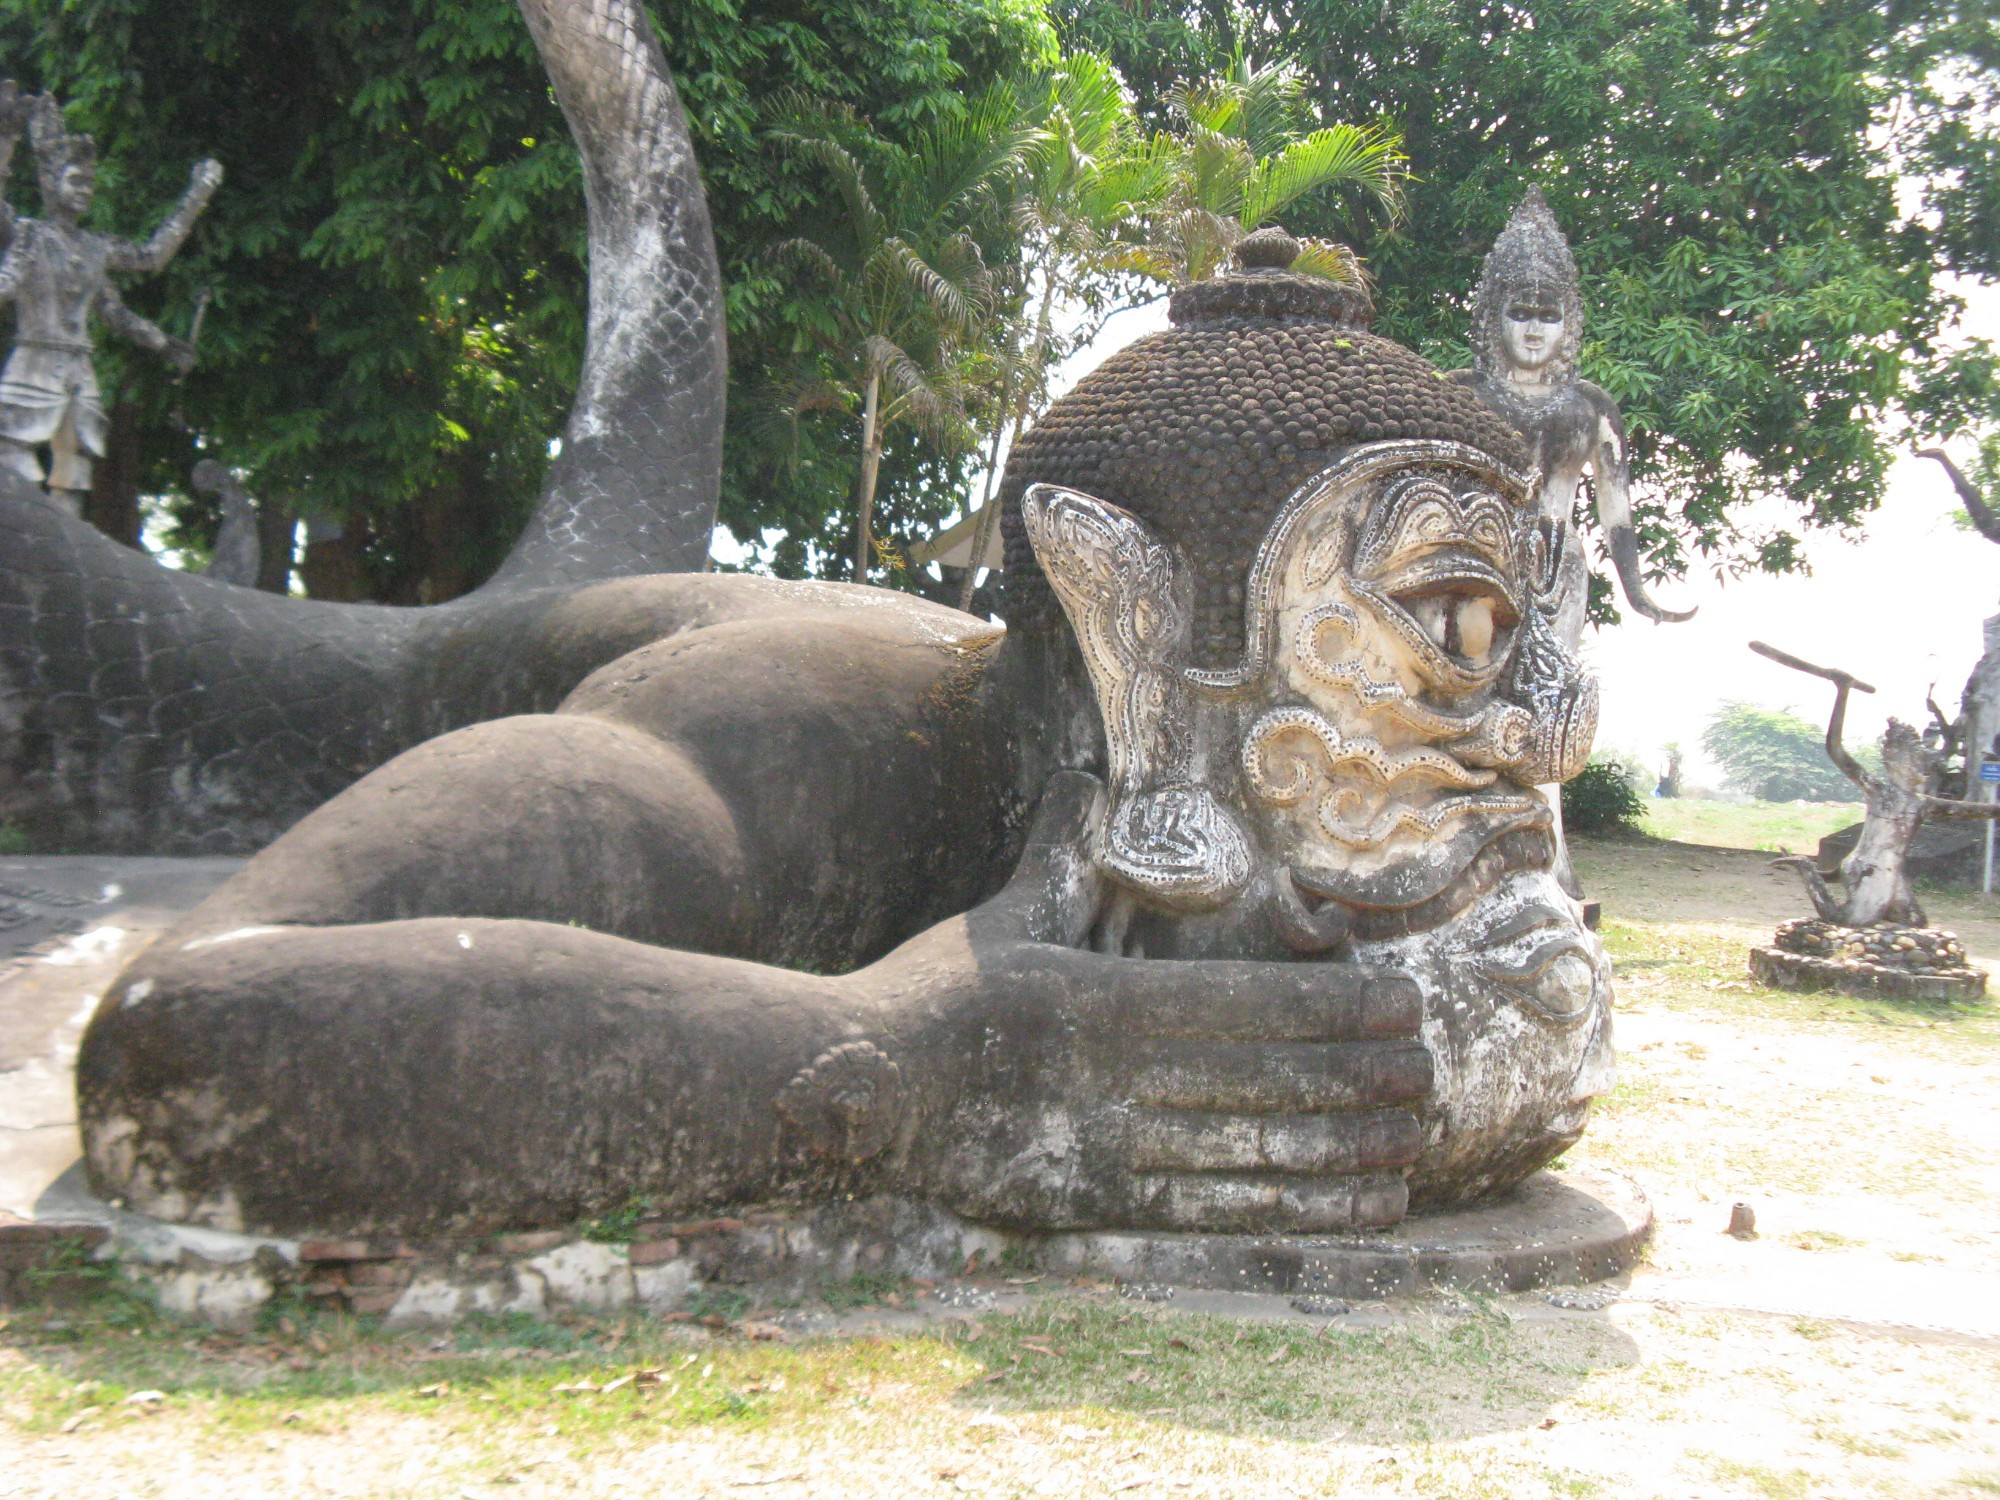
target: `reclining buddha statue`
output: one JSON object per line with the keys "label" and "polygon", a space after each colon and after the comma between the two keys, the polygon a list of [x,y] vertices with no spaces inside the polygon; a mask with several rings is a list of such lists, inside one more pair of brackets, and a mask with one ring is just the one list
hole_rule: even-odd
{"label": "reclining buddha statue", "polygon": [[1472,393],[1370,328],[1365,294],[1290,271],[1297,242],[1263,230],[1222,275],[1174,294],[1171,327],[1108,358],[1017,444],[1003,482],[1007,628],[884,590],[694,574],[646,582],[659,637],[591,672],[553,711],[498,718],[428,740],[374,771],[294,826],[120,976],[86,1034],[77,1075],[92,1184],[130,1209],[188,1223],[262,1232],[469,1233],[562,1224],[641,1196],[666,1213],[888,1194],[1002,1228],[1332,1233],[1504,1191],[1573,1144],[1612,1073],[1607,963],[1556,879],[1548,786],[1581,768],[1595,727],[1596,692],[1554,625],[1566,537],[1539,512],[1522,440]]}

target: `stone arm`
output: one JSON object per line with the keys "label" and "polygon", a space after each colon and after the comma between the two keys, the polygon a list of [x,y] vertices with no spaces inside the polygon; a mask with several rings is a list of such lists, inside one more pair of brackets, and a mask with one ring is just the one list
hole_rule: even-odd
{"label": "stone arm", "polygon": [[[642,1193],[676,1214],[760,1201],[899,1193],[989,1224],[1050,1229],[1104,1226],[1248,1232],[1347,1232],[1400,1219],[1433,1075],[1411,979],[1355,964],[1127,961],[1081,948],[1102,893],[1091,850],[1105,804],[1095,779],[1070,773],[1050,784],[1012,881],[991,901],[927,929],[874,963],[837,977],[652,945],[584,924],[507,916],[489,893],[480,916],[422,915],[431,898],[387,921],[361,909],[300,925],[300,882],[356,837],[369,781],[309,818],[122,977],[84,1040],[77,1078],[93,1184],[116,1202],[173,1219],[299,1233],[336,1224],[404,1234],[566,1223]],[[411,792],[437,766],[459,787],[489,741],[519,741],[565,765],[579,754],[634,794],[600,826],[567,798],[564,837],[598,857],[638,816],[640,842],[680,865],[715,852],[687,839],[703,798],[683,752],[591,715],[502,720],[435,742],[376,774]],[[729,880],[703,877],[683,893],[727,905]],[[429,869],[453,873],[422,828],[417,833]]]}
{"label": "stone arm", "polygon": [[1943,467],[1978,532],[1990,541],[2000,543],[2000,519],[1975,487],[1963,474],[1948,455],[1940,449],[1928,449],[1918,452],[1918,457],[1933,459]]}
{"label": "stone arm", "polygon": [[1681,622],[1693,617],[1695,610],[1673,611],[1656,604],[1647,593],[1636,531],[1632,521],[1625,433],[1618,408],[1606,392],[1588,383],[1580,383],[1598,420],[1591,451],[1596,514],[1607,535],[1607,543],[1624,592],[1633,608],[1656,622]]}
{"label": "stone arm", "polygon": [[140,347],[164,354],[183,374],[193,364],[193,348],[185,341],[168,334],[154,323],[129,309],[111,286],[107,282],[99,291],[96,306],[97,315],[111,330]]}
{"label": "stone arm", "polygon": [[9,178],[14,151],[25,125],[26,110],[16,85],[12,79],[0,81],[0,249],[11,243],[16,215],[4,196],[4,186]]}
{"label": "stone arm", "polygon": [[1876,689],[1843,671],[1814,665],[1760,641],[1749,642],[1752,650],[1780,664],[1834,682],[1836,690],[1835,702],[1830,714],[1825,743],[1827,754],[1838,769],[1866,793],[1872,794],[1879,790],[1879,783],[1845,749],[1843,741],[1845,712],[1850,692],[1856,690],[1872,694]]}
{"label": "stone arm", "polygon": [[[0,259],[0,306],[14,300],[18,294],[25,268],[25,260],[18,245],[9,243],[4,254]],[[10,221],[8,228],[11,233]]]}
{"label": "stone arm", "polygon": [[205,159],[193,168],[190,185],[173,211],[144,245],[129,241],[115,241],[106,263],[109,270],[138,274],[156,274],[168,265],[181,247],[222,180],[224,171],[214,159]]}

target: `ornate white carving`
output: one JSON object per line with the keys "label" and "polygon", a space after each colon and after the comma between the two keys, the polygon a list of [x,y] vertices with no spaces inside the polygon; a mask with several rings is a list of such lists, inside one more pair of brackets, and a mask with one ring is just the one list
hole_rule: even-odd
{"label": "ornate white carving", "polygon": [[1112,876],[1168,906],[1198,907],[1220,904],[1239,890],[1252,872],[1248,838],[1211,789],[1192,774],[1192,724],[1184,674],[1191,621],[1185,566],[1136,516],[1094,497],[1048,485],[1033,485],[1021,500],[1025,529],[1048,579],[1068,613],[1099,701],[1105,727],[1113,804],[1099,860]]}

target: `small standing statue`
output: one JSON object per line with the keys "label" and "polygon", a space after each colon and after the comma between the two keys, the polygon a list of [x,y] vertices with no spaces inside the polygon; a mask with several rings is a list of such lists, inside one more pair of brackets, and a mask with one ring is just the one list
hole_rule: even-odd
{"label": "small standing statue", "polygon": [[261,567],[261,546],[255,505],[241,480],[221,462],[208,457],[195,464],[190,482],[197,491],[214,496],[221,506],[221,522],[204,576],[246,588],[256,587]]}
{"label": "small standing statue", "polygon": [[1582,329],[1582,298],[1571,251],[1539,188],[1531,188],[1486,257],[1475,293],[1471,336],[1476,366],[1451,373],[1450,378],[1470,387],[1488,407],[1524,435],[1542,475],[1540,512],[1563,534],[1559,599],[1554,618],[1555,634],[1572,651],[1580,644],[1588,600],[1588,570],[1582,545],[1571,523],[1574,504],[1586,471],[1591,475],[1596,510],[1625,594],[1633,608],[1655,621],[1683,621],[1695,613],[1665,610],[1647,595],[1630,507],[1625,435],[1618,407],[1605,391],[1577,375]]}
{"label": "small standing statue", "polygon": [[1836,691],[1824,745],[1830,759],[1865,795],[1866,813],[1861,835],[1839,869],[1846,898],[1836,898],[1811,858],[1791,855],[1771,863],[1798,871],[1818,918],[1780,926],[1775,949],[1753,949],[1752,970],[1762,982],[1797,988],[1801,979],[1834,979],[1840,987],[1929,998],[1962,998],[1983,993],[1984,975],[1970,968],[1955,935],[1931,929],[1906,874],[1909,849],[1927,814],[1979,820],[2000,817],[2000,804],[1970,802],[1935,795],[1944,762],[1913,727],[1891,718],[1882,739],[1882,774],[1870,774],[1845,748],[1842,737],[1849,692],[1873,693],[1875,688],[1838,669],[1817,666],[1755,640],[1750,649],[1780,664],[1833,682]]}
{"label": "small standing statue", "polygon": [[93,138],[66,130],[58,103],[49,94],[24,99],[11,81],[0,83],[0,186],[4,181],[24,124],[33,150],[46,219],[18,218],[0,196],[0,242],[6,246],[0,265],[0,302],[14,301],[18,310],[15,346],[0,376],[0,466],[40,484],[45,475],[36,450],[46,443],[53,455],[47,478],[51,501],[77,515],[91,484],[92,460],[105,454],[106,419],[92,362],[91,324],[93,317],[142,347],[161,352],[183,373],[193,364],[193,347],[125,307],[110,279],[110,273],[157,274],[171,261],[222,179],[220,164],[206,159],[193,168],[191,185],[169,217],[144,245],[80,227],[94,195],[96,156]]}

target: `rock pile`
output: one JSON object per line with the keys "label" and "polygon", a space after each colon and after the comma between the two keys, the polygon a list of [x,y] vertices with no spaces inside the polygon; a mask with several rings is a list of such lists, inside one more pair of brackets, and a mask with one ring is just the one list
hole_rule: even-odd
{"label": "rock pile", "polygon": [[1804,919],[1782,923],[1776,931],[1775,946],[1786,951],[1834,961],[1851,968],[1881,967],[1919,974],[1944,974],[1967,971],[1970,967],[1966,952],[1955,933],[1938,929],[1914,928],[1883,922],[1864,928],[1845,927],[1819,919]]}
{"label": "rock pile", "polygon": [[1851,994],[1940,1002],[1965,1002],[1977,999],[1985,993],[1986,972],[1971,966],[1966,951],[1954,933],[1936,929],[1907,927],[1885,922],[1858,929],[1818,919],[1800,919],[1779,925],[1772,945],[1750,949],[1750,973],[1761,984],[1789,990],[1834,990]]}

